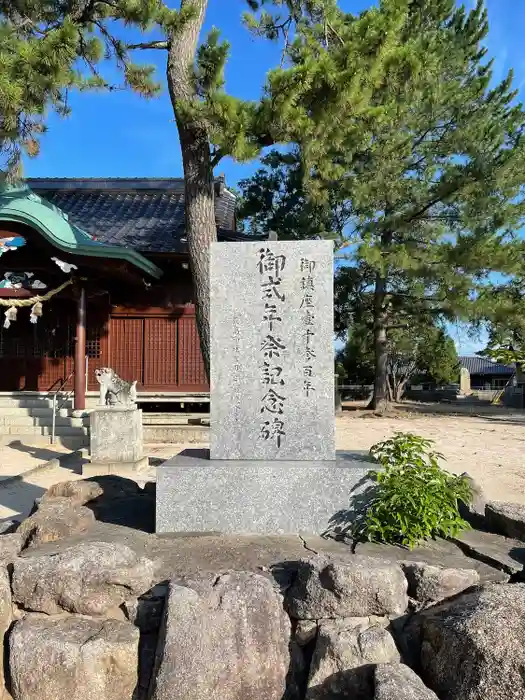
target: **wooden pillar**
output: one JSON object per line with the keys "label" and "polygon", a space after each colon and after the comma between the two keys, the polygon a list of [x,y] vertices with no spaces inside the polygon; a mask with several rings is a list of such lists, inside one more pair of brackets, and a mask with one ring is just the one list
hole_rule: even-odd
{"label": "wooden pillar", "polygon": [[74,367],[75,371],[74,378],[74,410],[84,410],[86,406],[86,368],[85,364],[86,348],[86,293],[84,287],[80,287],[77,303],[77,317]]}

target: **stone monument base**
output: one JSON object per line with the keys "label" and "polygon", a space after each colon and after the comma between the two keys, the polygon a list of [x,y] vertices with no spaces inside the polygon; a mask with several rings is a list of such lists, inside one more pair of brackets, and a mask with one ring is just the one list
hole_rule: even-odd
{"label": "stone monument base", "polygon": [[92,461],[85,463],[82,467],[82,475],[88,477],[95,476],[99,476],[111,474],[117,474],[121,476],[127,476],[131,477],[149,469],[149,460],[147,456],[140,459],[133,461],[116,461],[112,462],[108,461]]}
{"label": "stone monument base", "polygon": [[351,491],[366,475],[372,466],[364,454],[362,458],[354,453],[338,452],[335,461],[289,461],[209,460],[209,450],[189,449],[157,467],[156,510],[156,533],[191,532],[213,532],[255,534],[289,534],[301,532],[319,534],[326,530],[333,516],[349,507]]}
{"label": "stone monument base", "polygon": [[148,468],[148,458],[143,455],[143,438],[142,411],[133,406],[118,405],[111,407],[102,407],[92,412],[90,422],[90,461],[84,465],[82,470],[83,476],[97,476],[115,474],[132,477]]}

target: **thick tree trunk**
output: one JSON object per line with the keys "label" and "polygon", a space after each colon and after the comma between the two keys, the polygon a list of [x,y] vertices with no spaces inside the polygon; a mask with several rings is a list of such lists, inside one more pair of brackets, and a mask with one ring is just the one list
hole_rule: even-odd
{"label": "thick tree trunk", "polygon": [[[374,335],[375,369],[374,392],[368,408],[384,413],[388,407],[389,401],[388,372],[388,348],[387,343],[388,311],[386,307],[387,285],[387,271],[377,271],[376,275],[374,293]],[[392,232],[382,232],[381,239],[381,246],[385,249],[392,243]]]}
{"label": "thick tree trunk", "polygon": [[[195,17],[179,32],[170,37],[168,49],[167,80],[179,134],[182,153],[185,183],[186,230],[190,262],[194,284],[197,322],[205,368],[209,378],[210,348],[210,283],[209,268],[210,244],[217,239],[214,202],[214,182],[209,137],[206,123],[196,118],[188,118],[187,111],[182,107],[198,99],[196,94],[193,73],[199,36],[209,0],[191,0],[197,10]],[[182,5],[188,4],[189,0],[182,0]]]}
{"label": "thick tree trunk", "polygon": [[386,280],[379,272],[376,277],[374,296],[374,335],[375,369],[374,392],[368,408],[384,413],[388,406],[388,388],[387,365],[388,360],[387,339],[387,315],[385,310]]}

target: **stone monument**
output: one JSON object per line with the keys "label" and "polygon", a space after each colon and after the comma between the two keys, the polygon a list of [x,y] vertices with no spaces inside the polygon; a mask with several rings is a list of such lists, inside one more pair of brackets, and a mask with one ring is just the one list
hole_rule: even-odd
{"label": "stone monument", "polygon": [[204,531],[259,533],[321,532],[327,528],[330,517],[348,506],[352,488],[367,473],[367,465],[348,454],[335,452],[333,321],[333,243],[326,241],[212,243],[210,268],[211,286],[211,397],[210,450],[188,450],[157,468],[157,532]]}
{"label": "stone monument", "polygon": [[129,383],[121,379],[111,368],[100,368],[94,371],[100,386],[100,407],[90,414],[90,461],[83,465],[83,476],[105,475],[116,473],[120,475],[135,475],[148,467],[148,458],[143,455],[143,438],[142,411],[136,407],[136,382]]}
{"label": "stone monument", "polygon": [[460,371],[460,394],[467,396],[471,394],[471,382],[470,373],[468,369],[463,366]]}
{"label": "stone monument", "polygon": [[286,460],[335,460],[333,322],[333,262],[332,243],[324,241],[305,241],[300,243],[272,242],[262,247],[260,243],[217,245],[212,249],[211,262],[211,459]]}

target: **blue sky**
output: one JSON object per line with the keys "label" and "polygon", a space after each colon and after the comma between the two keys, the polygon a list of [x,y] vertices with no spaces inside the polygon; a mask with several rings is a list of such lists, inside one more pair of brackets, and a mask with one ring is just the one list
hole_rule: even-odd
{"label": "blue sky", "polygon": [[[27,177],[167,177],[183,175],[177,132],[166,91],[159,98],[148,101],[124,91],[109,94],[99,93],[72,94],[70,100],[72,115],[66,120],[51,115],[48,124],[49,130],[42,140],[40,157],[26,162],[25,171]],[[205,30],[217,25],[231,44],[231,56],[226,70],[227,88],[232,94],[248,99],[259,97],[266,72],[279,61],[278,47],[267,42],[252,38],[241,24],[240,17],[246,6],[245,0],[210,0]],[[487,41],[488,54],[495,58],[495,80],[501,79],[512,66],[516,72],[516,86],[520,88],[521,99],[525,100],[525,4],[520,0],[487,0],[490,24],[490,34]],[[226,175],[227,182],[232,185],[253,172],[258,163],[237,164],[225,159],[217,169]],[[478,349],[484,342],[469,339],[464,329],[452,330],[460,351],[465,354]],[[147,52],[143,60],[158,64],[160,79],[165,75],[165,52]],[[340,6],[345,10],[358,11],[372,5],[368,0],[340,0]],[[475,0],[466,0],[467,5],[472,6]],[[179,6],[174,0],[170,0],[173,6]]]}

